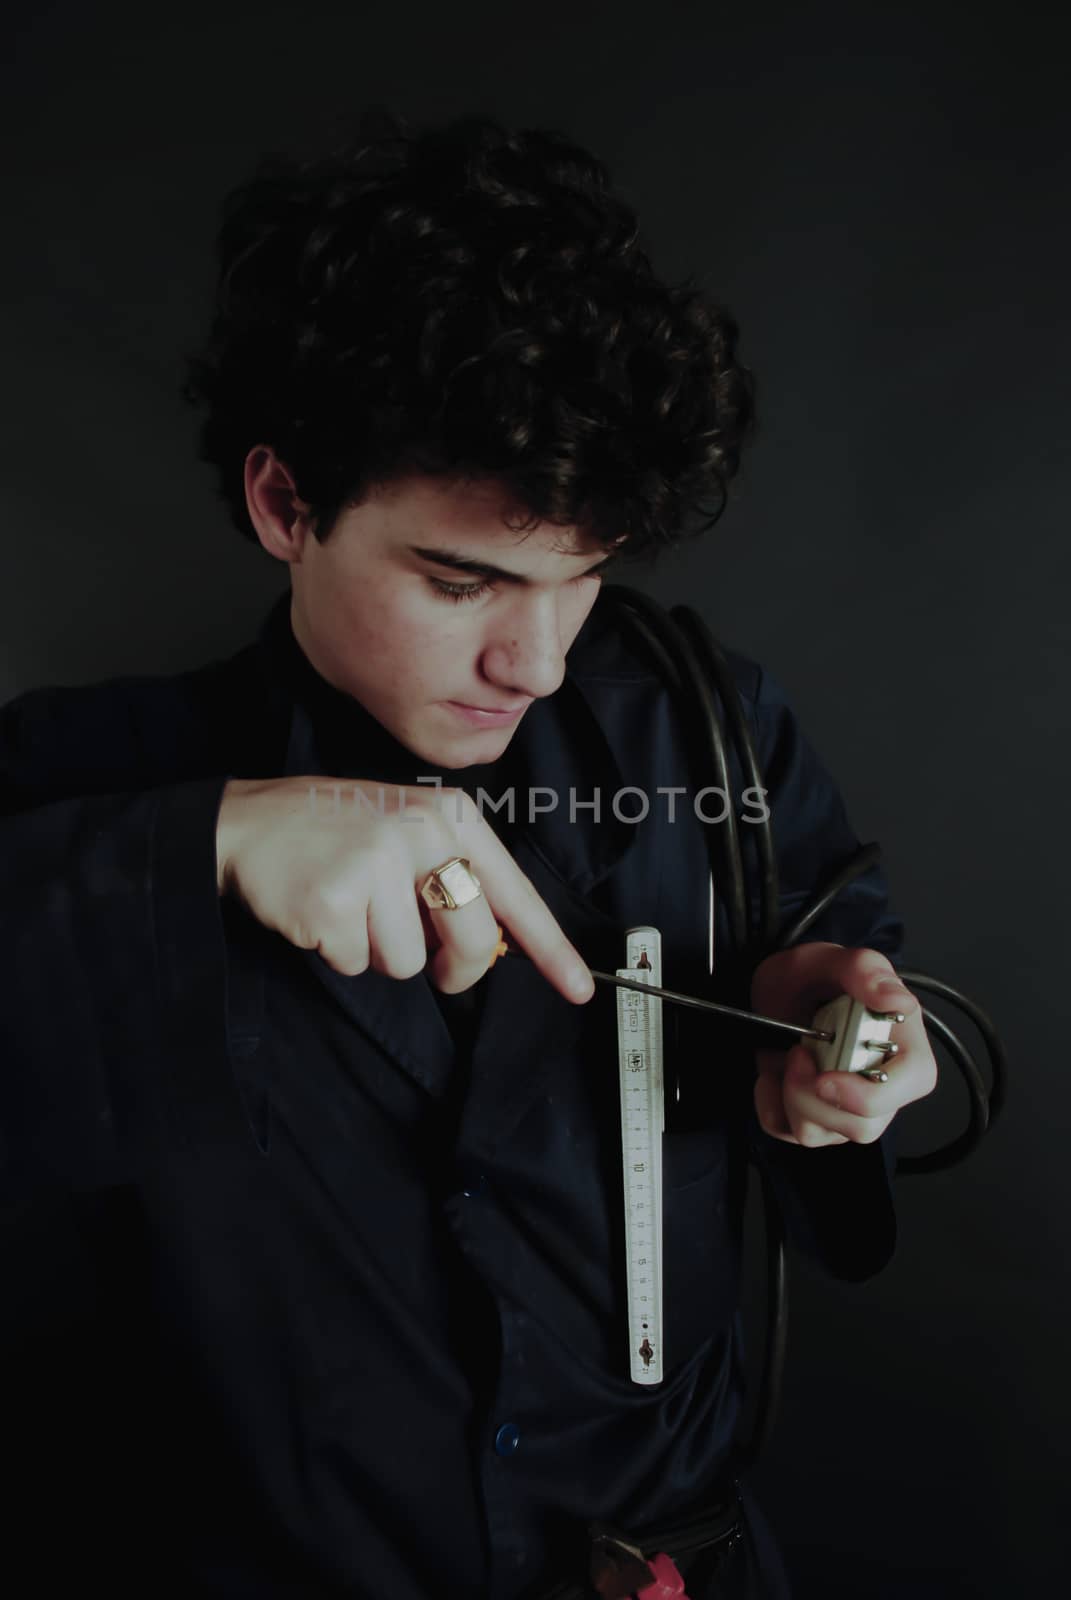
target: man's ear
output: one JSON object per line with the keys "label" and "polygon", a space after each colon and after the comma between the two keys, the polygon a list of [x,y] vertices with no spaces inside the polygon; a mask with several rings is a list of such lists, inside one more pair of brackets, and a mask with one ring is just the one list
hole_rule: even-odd
{"label": "man's ear", "polygon": [[312,532],[311,508],[297,493],[292,473],[270,446],[257,445],[248,452],[244,466],[244,483],[247,511],[260,543],[274,558],[290,563],[300,563],[305,540]]}

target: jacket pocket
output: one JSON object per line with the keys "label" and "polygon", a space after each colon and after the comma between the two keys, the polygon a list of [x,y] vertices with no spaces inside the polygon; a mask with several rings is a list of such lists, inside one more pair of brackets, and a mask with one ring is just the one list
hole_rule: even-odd
{"label": "jacket pocket", "polygon": [[692,1132],[665,1134],[663,1145],[663,1339],[670,1366],[691,1355],[705,1341],[730,1323],[736,1308],[740,1265],[740,1224],[733,1191],[733,1165],[727,1133],[722,1129],[703,1128]]}

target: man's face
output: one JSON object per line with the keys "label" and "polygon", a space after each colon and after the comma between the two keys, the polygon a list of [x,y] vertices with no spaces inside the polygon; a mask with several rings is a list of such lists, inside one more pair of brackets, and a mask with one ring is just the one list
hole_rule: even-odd
{"label": "man's face", "polygon": [[[531,700],[554,693],[563,680],[567,652],[596,599],[601,582],[591,569],[608,559],[604,547],[578,537],[575,531],[542,524],[523,535],[503,526],[504,496],[494,484],[461,485],[415,475],[395,482],[358,507],[344,510],[322,546],[309,531],[292,566],[294,636],[315,668],[332,685],[355,698],[409,751],[432,764],[451,769],[492,762],[503,753]],[[510,576],[487,576],[459,563],[491,565]]]}

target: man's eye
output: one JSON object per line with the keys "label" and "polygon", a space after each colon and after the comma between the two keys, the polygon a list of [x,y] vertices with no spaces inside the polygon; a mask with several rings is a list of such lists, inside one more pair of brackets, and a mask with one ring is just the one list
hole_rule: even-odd
{"label": "man's eye", "polygon": [[477,599],[492,588],[491,583],[485,580],[477,583],[466,585],[458,584],[430,577],[430,582],[434,591],[442,598],[458,602]]}

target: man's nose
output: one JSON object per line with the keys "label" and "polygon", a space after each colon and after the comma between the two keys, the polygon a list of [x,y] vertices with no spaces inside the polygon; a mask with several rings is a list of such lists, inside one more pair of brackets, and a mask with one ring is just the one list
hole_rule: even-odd
{"label": "man's nose", "polygon": [[498,687],[513,694],[537,698],[553,694],[560,686],[565,676],[565,658],[557,595],[521,596],[507,614],[497,619],[494,636],[483,646],[482,665],[484,676]]}

